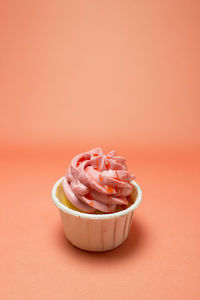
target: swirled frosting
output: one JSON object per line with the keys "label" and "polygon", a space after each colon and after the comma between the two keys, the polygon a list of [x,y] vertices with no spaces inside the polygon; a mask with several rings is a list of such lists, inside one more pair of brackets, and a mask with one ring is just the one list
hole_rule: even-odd
{"label": "swirled frosting", "polygon": [[111,151],[105,156],[100,148],[96,148],[78,155],[73,158],[68,168],[67,173],[63,181],[63,189],[66,196],[71,203],[77,208],[84,212],[90,213],[94,213],[96,210],[107,213],[115,212],[117,207],[125,208],[129,205],[128,199],[132,192],[133,188],[131,181],[134,177],[127,169],[125,162],[125,158],[116,155],[116,151]]}

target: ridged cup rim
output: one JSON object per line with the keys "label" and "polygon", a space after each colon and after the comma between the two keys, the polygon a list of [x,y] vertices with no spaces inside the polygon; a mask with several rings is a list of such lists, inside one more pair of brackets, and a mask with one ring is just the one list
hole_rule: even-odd
{"label": "ridged cup rim", "polygon": [[61,178],[57,180],[53,187],[51,192],[52,198],[55,204],[58,208],[64,212],[74,216],[83,218],[92,219],[109,219],[118,217],[126,215],[137,208],[139,205],[142,199],[142,191],[139,185],[133,180],[130,182],[133,184],[137,191],[137,197],[134,203],[126,209],[123,210],[118,212],[105,214],[93,214],[81,212],[73,210],[62,204],[56,195],[57,187],[58,189],[59,184],[63,181],[64,177],[61,177]]}

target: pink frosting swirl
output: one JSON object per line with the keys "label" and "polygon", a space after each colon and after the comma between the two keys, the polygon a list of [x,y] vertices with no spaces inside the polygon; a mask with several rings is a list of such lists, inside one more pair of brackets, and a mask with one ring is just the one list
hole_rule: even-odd
{"label": "pink frosting swirl", "polygon": [[116,155],[115,151],[111,151],[106,155],[103,154],[101,148],[96,148],[78,155],[73,158],[65,176],[63,182],[63,189],[66,196],[73,205],[84,212],[92,213],[97,210],[108,213],[114,212],[119,205],[124,207],[128,206],[128,197],[132,193],[133,187],[130,181],[135,177],[128,172],[125,162],[125,158]]}

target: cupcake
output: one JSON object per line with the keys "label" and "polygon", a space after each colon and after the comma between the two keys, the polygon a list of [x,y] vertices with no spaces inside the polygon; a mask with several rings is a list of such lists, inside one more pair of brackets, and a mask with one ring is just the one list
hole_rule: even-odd
{"label": "cupcake", "polygon": [[133,210],[141,203],[142,194],[141,190],[137,183],[133,180],[134,176],[127,169],[125,158],[117,155],[115,151],[111,151],[107,155],[103,154],[101,148],[96,148],[78,155],[73,158],[68,168],[66,175],[58,180],[53,187],[52,192],[52,197],[54,202],[59,209],[66,237],[73,245],[79,248],[90,251],[105,251],[113,249],[122,244],[126,239],[129,233],[133,219]]}

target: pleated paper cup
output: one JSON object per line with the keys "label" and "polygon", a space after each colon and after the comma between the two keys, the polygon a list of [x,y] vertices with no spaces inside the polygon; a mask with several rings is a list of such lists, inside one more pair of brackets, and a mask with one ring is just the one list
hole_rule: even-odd
{"label": "pleated paper cup", "polygon": [[101,252],[113,249],[121,245],[127,238],[131,228],[133,220],[133,213],[140,203],[142,199],[142,193],[141,189],[138,184],[134,181],[130,182],[133,184],[136,191],[136,198],[133,204],[126,209],[115,213],[105,214],[92,214],[80,212],[74,210],[69,208],[61,203],[56,194],[57,189],[63,180],[63,177],[57,181],[53,187],[52,192],[52,197],[55,204],[59,210],[63,225],[65,234],[68,240],[75,246],[81,249],[89,251]]}

